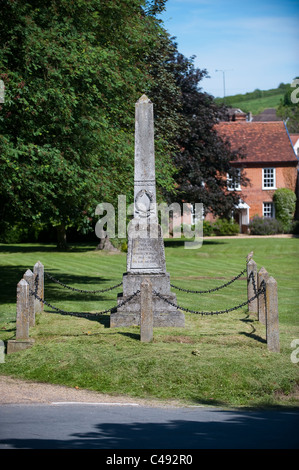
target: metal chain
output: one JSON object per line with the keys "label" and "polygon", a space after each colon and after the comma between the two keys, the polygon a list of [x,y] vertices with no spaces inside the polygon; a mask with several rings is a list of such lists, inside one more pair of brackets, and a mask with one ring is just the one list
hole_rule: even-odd
{"label": "metal chain", "polygon": [[[195,311],[178,305],[170,301],[154,290],[153,293],[161,299],[170,305],[185,312],[204,315],[217,315],[231,312],[247,305],[258,297],[266,292],[266,285],[263,280],[259,290],[257,290],[253,270],[248,277],[248,281],[252,280],[255,295],[250,299],[234,307],[218,311]],[[30,294],[34,296],[35,298],[55,311],[64,315],[69,315],[78,317],[91,318],[107,313],[111,313],[132,300],[136,295],[140,293],[140,290],[138,290],[125,300],[121,302],[116,306],[96,313],[72,312],[65,311],[54,306],[37,295],[38,285],[38,275],[36,275],[35,282],[35,291],[29,290]],[[188,289],[184,289],[171,284],[172,287],[185,292],[202,294],[205,293],[210,293],[221,289],[231,284],[242,276],[246,272],[247,267],[231,280],[221,286],[212,289],[201,291],[193,291]],[[106,289],[90,291],[71,287],[56,279],[48,273],[44,273],[48,278],[64,287],[74,291],[88,293],[106,292],[116,288],[122,285],[122,282],[112,287]]]}
{"label": "metal chain", "polygon": [[212,311],[208,312],[202,311],[196,311],[189,309],[185,308],[174,303],[165,298],[160,294],[156,291],[153,291],[156,296],[157,296],[172,306],[183,311],[196,314],[207,315],[215,315],[227,313],[238,309],[244,306],[245,306],[251,302],[261,294],[265,292],[265,287],[264,287],[258,291],[252,298],[234,307],[219,311]]}
{"label": "metal chain", "polygon": [[238,279],[246,272],[246,268],[242,271],[236,276],[231,280],[224,284],[215,288],[210,289],[206,290],[197,291],[181,288],[172,284],[170,284],[170,286],[181,291],[183,291],[189,293],[202,294],[214,292],[226,287],[234,282]]}
{"label": "metal chain", "polygon": [[118,304],[118,305],[108,309],[98,312],[94,313],[76,312],[72,312],[66,311],[54,306],[37,295],[34,291],[30,290],[29,289],[30,295],[34,296],[35,298],[55,311],[64,315],[68,315],[86,318],[93,318],[100,315],[110,312],[111,313],[116,310],[116,309],[121,307],[132,300],[139,292],[140,294],[140,289],[135,292],[129,297]]}
{"label": "metal chain", "polygon": [[54,282],[70,290],[83,293],[87,293],[91,294],[108,292],[109,291],[121,286],[122,284],[122,282],[116,285],[105,289],[91,290],[85,290],[76,288],[69,286],[58,280],[49,274],[45,272],[44,274],[50,279]]}
{"label": "metal chain", "polygon": [[[54,306],[37,295],[34,291],[30,290],[30,294],[34,296],[38,300],[52,309],[61,314],[87,318],[88,317],[94,318],[95,317],[109,312],[111,313],[115,310],[121,307],[132,300],[136,295],[140,293],[140,290],[138,290],[125,300],[119,303],[118,305],[100,312],[92,313],[94,314],[88,313],[72,312],[66,311]],[[196,311],[183,307],[172,302],[165,298],[159,293],[157,291],[153,291],[155,295],[164,301],[177,309],[191,313],[199,314],[204,315],[215,315],[227,313],[238,309],[248,304],[260,295],[265,292],[265,287],[263,287],[250,299],[234,307],[219,311],[212,311],[208,312],[202,311]]]}
{"label": "metal chain", "polygon": [[37,273],[35,277],[35,290],[34,294],[37,295],[38,288],[39,274]]}
{"label": "metal chain", "polygon": [[263,294],[265,306],[266,308],[266,281],[263,279],[260,284],[260,289],[259,289]]}
{"label": "metal chain", "polygon": [[257,289],[255,279],[254,273],[255,272],[251,271],[248,277],[248,282],[249,282],[251,278],[252,280],[252,282],[255,295],[257,293]]}

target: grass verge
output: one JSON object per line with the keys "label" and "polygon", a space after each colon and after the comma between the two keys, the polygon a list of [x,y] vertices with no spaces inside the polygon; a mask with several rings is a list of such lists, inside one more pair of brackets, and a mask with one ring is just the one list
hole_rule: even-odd
{"label": "grass verge", "polygon": [[[291,340],[299,338],[298,239],[283,239],[273,238],[255,239],[207,239],[199,250],[186,250],[182,240],[165,240],[167,270],[174,285],[195,290],[209,289],[225,283],[245,268],[246,254],[252,250],[259,268],[263,265],[278,283],[280,334],[281,353],[272,353],[267,350],[265,327],[249,315],[246,307],[228,314],[205,316],[186,313],[186,328],[155,328],[153,344],[140,343],[138,327],[109,329],[109,315],[101,315],[92,320],[57,314],[46,306],[44,314],[37,315],[35,327],[31,328],[30,335],[36,341],[31,349],[5,356],[5,362],[0,364],[0,374],[42,382],[84,388],[114,395],[149,398],[174,399],[186,404],[203,404],[223,406],[298,406],[299,364],[291,361]],[[53,245],[0,245],[2,283],[0,315],[0,339],[5,342],[15,336],[15,307],[16,285],[27,268],[31,269],[38,259],[44,264],[45,270],[63,282],[74,287],[91,290],[118,284],[126,267],[126,257],[124,253],[110,254],[97,251],[90,245],[77,245],[65,253],[56,251]],[[116,305],[116,297],[121,288],[99,295],[86,295],[67,290],[47,280],[45,287],[45,298],[54,305],[67,311],[78,312],[98,312]],[[220,310],[237,305],[246,299],[246,279],[242,277],[228,287],[212,294],[198,295],[176,291],[178,304],[193,310]]]}

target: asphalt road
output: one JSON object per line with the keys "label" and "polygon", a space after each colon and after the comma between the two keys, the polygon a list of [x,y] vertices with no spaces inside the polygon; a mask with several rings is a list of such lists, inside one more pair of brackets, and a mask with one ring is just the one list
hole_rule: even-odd
{"label": "asphalt road", "polygon": [[299,449],[299,410],[245,411],[223,410],[200,407],[176,408],[156,408],[130,404],[93,404],[51,403],[53,404],[0,405],[0,449],[156,449],[178,449]]}

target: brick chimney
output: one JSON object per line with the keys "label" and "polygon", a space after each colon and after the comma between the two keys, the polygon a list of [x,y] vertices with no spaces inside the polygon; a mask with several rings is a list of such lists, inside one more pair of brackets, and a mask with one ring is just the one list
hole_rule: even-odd
{"label": "brick chimney", "polygon": [[246,121],[247,116],[245,112],[244,114],[243,112],[241,113],[235,113],[233,119],[235,121]]}
{"label": "brick chimney", "polygon": [[229,111],[229,121],[246,121],[247,119],[247,114],[242,111],[241,109],[237,108],[230,108]]}

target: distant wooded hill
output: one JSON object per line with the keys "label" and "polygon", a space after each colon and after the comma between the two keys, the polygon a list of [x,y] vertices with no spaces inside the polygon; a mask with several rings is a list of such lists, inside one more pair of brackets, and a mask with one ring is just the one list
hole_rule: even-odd
{"label": "distant wooded hill", "polygon": [[265,109],[270,108],[276,108],[280,105],[283,98],[286,90],[290,86],[287,84],[281,83],[277,88],[268,90],[261,90],[257,89],[252,92],[230,96],[223,98],[216,98],[215,102],[220,104],[224,102],[227,106],[239,108],[246,113],[250,112],[254,115],[257,115]]}

